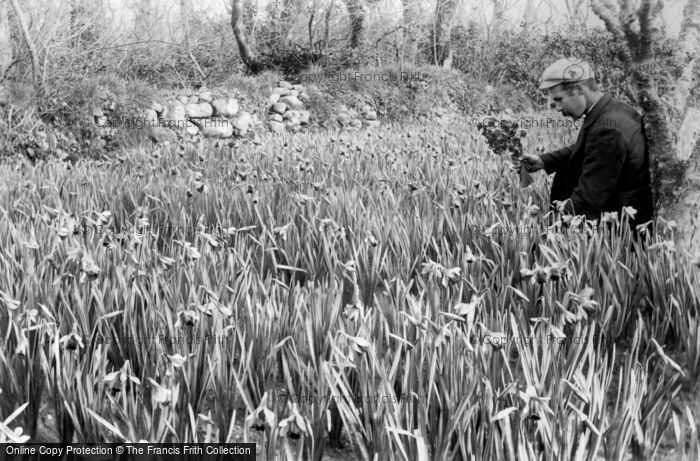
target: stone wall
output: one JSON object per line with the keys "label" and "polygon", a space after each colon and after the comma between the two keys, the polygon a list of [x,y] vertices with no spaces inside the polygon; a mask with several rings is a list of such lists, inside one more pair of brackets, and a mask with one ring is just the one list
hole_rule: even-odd
{"label": "stone wall", "polygon": [[[271,131],[279,133],[288,132],[297,132],[311,123],[311,112],[304,107],[309,100],[309,96],[304,86],[299,84],[295,85],[281,79],[268,99],[268,116],[267,123]],[[368,104],[363,105],[359,110],[349,108],[344,104],[333,108],[331,120],[342,129],[351,130],[359,129],[363,127],[376,127],[380,125],[376,111]],[[324,121],[321,126],[326,126]]]}
{"label": "stone wall", "polygon": [[[201,137],[217,139],[244,137],[251,133],[257,121],[257,116],[242,110],[237,99],[232,97],[216,95],[211,91],[204,91],[196,94],[181,95],[152,102],[150,106],[142,112],[137,120],[142,128],[146,128],[152,141],[158,144],[175,143],[183,140]],[[280,80],[269,96],[267,102],[267,126],[273,133],[296,133],[312,123],[312,113],[306,106],[310,99],[309,95],[303,85],[295,84]],[[331,121],[348,130],[379,126],[376,112],[371,106],[366,104],[357,110],[341,105],[334,109]],[[98,107],[93,111],[94,123],[101,131],[101,137],[113,137],[115,126],[110,119],[112,115],[109,107]],[[259,139],[259,135],[253,134],[254,138]]]}
{"label": "stone wall", "polygon": [[[245,137],[251,132],[253,138],[259,141],[259,136],[252,131],[258,120],[257,116],[241,109],[237,98],[215,94],[211,91],[203,91],[195,94],[178,95],[152,102],[148,108],[143,109],[139,117],[133,121],[139,123],[138,127],[146,129],[152,141],[158,144],[174,144],[187,139],[205,138],[220,139]],[[312,113],[307,108],[310,98],[304,86],[280,80],[267,99],[266,111],[267,115],[266,126],[274,133],[295,133],[310,125],[312,121]],[[350,108],[342,104],[333,108],[331,118],[320,124],[325,127],[328,121],[343,129],[350,130],[379,126],[377,112],[367,103],[356,109]],[[114,138],[114,130],[120,126],[113,112],[114,102],[105,101],[93,111],[94,124],[98,127],[99,135],[104,145]]]}
{"label": "stone wall", "polygon": [[153,102],[149,108],[144,111],[144,124],[149,126],[151,139],[157,143],[176,142],[179,138],[202,136],[208,138],[220,138],[242,137],[247,135],[255,121],[253,116],[248,112],[241,110],[237,99],[228,97],[217,97],[208,91],[193,95],[182,95],[169,101],[159,102]]}
{"label": "stone wall", "polygon": [[291,83],[281,80],[268,98],[268,126],[272,132],[281,133],[286,131],[293,132],[300,131],[303,125],[310,124],[311,114],[305,107],[305,102],[308,102],[309,97],[305,89],[302,85],[292,85]]}

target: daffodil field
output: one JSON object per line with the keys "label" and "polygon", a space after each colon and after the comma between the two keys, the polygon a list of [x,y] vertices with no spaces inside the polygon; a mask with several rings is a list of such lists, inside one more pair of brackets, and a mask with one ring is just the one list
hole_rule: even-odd
{"label": "daffodil field", "polygon": [[[463,124],[448,130],[431,125],[396,125],[344,133],[326,131],[264,137],[261,144],[245,142],[233,149],[203,144],[141,149],[106,161],[48,162],[33,166],[7,161],[0,164],[0,441],[54,440],[58,441],[257,442],[258,459],[323,459],[410,460],[598,460],[649,459],[672,452],[672,459],[697,459],[699,451],[693,397],[700,372],[699,263],[673,246],[674,223],[660,218],[644,245],[631,239],[626,226],[629,210],[620,216],[608,215],[597,225],[548,211],[549,180],[542,172],[524,189],[506,157],[491,152],[475,127]],[[566,136],[543,128],[528,131],[524,149],[561,147]]]}

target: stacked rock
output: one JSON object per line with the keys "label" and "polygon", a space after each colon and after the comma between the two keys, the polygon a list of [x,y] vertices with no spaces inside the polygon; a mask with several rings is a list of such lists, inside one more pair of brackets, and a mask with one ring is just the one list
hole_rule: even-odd
{"label": "stacked rock", "polygon": [[377,118],[377,113],[370,105],[366,104],[359,110],[363,118],[363,125],[370,127],[376,127],[380,124]]}
{"label": "stacked rock", "polygon": [[253,119],[250,113],[240,110],[238,102],[235,98],[215,98],[211,92],[206,91],[196,95],[182,95],[164,104],[153,102],[149,108],[144,113],[144,121],[150,128],[151,138],[157,143],[174,142],[178,140],[177,132],[192,136],[200,135],[210,138],[229,138],[233,136],[244,136],[249,132]]}
{"label": "stacked rock", "polygon": [[278,133],[282,133],[286,131],[296,132],[301,130],[302,125],[308,125],[310,120],[310,112],[305,110],[304,101],[308,102],[309,97],[302,85],[294,85],[286,81],[280,80],[268,99],[269,106],[268,125],[271,131]]}
{"label": "stacked rock", "polygon": [[377,127],[381,124],[378,119],[376,111],[368,104],[362,106],[359,111],[353,109],[349,109],[346,105],[342,104],[335,112],[335,120],[343,129],[350,130],[354,130],[364,127]]}
{"label": "stacked rock", "polygon": [[114,118],[115,114],[115,102],[105,101],[107,102],[93,109],[93,117],[94,123],[97,128],[97,137],[95,140],[95,146],[100,149],[108,149],[114,147],[115,132],[115,128],[108,123],[111,118]]}

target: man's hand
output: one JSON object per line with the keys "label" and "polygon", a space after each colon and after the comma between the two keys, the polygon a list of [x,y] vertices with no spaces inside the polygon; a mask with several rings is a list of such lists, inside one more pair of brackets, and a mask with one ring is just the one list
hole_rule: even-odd
{"label": "man's hand", "polygon": [[513,165],[513,167],[516,171],[520,171],[520,167],[525,167],[526,171],[530,172],[534,172],[544,168],[544,163],[541,159],[539,155],[527,154],[523,154],[518,158],[511,157]]}

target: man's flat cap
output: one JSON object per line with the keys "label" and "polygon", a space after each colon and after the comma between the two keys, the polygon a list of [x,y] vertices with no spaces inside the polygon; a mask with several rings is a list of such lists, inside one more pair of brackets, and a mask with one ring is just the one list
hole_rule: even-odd
{"label": "man's flat cap", "polygon": [[548,89],[563,83],[578,82],[590,79],[595,78],[595,74],[590,64],[584,61],[576,59],[568,59],[564,58],[557,61],[552,64],[543,72],[539,89],[543,90]]}

